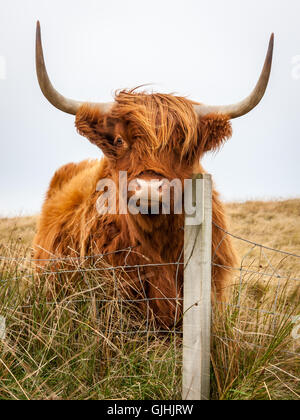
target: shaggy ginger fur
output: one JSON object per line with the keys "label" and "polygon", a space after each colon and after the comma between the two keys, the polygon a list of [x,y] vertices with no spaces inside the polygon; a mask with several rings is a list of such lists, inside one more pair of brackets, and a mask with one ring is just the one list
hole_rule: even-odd
{"label": "shaggy ginger fur", "polygon": [[[183,246],[183,237],[184,215],[99,215],[96,210],[96,201],[101,193],[96,191],[97,182],[104,178],[110,178],[118,184],[118,171],[128,171],[128,182],[136,178],[163,178],[184,180],[192,177],[194,173],[205,173],[199,161],[205,152],[217,149],[231,134],[231,125],[226,116],[210,115],[198,120],[193,108],[193,102],[181,97],[170,95],[138,93],[134,91],[121,91],[116,95],[114,108],[107,114],[102,114],[97,108],[87,104],[81,107],[76,117],[76,126],[79,132],[102,150],[104,157],[99,161],[84,161],[78,164],[71,163],[59,169],[52,179],[42,211],[35,241],[35,259],[46,259],[51,257],[80,256],[108,253],[105,260],[112,266],[123,266],[125,261],[128,266],[149,265],[140,269],[140,274],[135,270],[127,270],[127,279],[123,286],[123,293],[132,298],[144,297],[144,292],[150,300],[150,307],[156,319],[165,326],[173,325],[181,316],[181,305],[173,298],[182,297],[183,274],[182,265],[176,277],[177,265],[148,266],[153,263],[166,263],[175,262],[180,259]],[[214,256],[214,262],[220,266],[235,266],[235,255],[228,237],[224,238],[221,232],[213,226],[213,236],[212,251]],[[213,266],[213,287],[218,296],[222,299],[229,281],[229,274],[224,268]],[[217,191],[213,191],[213,222],[226,229],[223,207],[219,200]],[[130,253],[113,253],[129,247],[133,247]]]}

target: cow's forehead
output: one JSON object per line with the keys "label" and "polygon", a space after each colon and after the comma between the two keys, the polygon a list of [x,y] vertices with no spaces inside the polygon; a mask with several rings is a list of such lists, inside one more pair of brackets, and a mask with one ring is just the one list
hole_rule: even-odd
{"label": "cow's forehead", "polygon": [[100,109],[88,104],[82,106],[76,116],[76,126],[79,132],[99,147],[106,150],[108,154],[115,154],[112,148],[119,143],[115,136],[119,134],[130,144],[140,144],[139,153],[151,155],[156,151],[163,151],[170,154],[179,152],[181,159],[188,159],[191,163],[206,151],[215,150],[227,139],[231,136],[231,126],[227,115],[212,114],[199,118],[194,110],[192,102],[187,99],[170,95],[151,94],[151,95],[122,92],[116,96],[115,105],[108,113],[103,113]]}
{"label": "cow's forehead", "polygon": [[115,129],[122,131],[127,131],[127,133],[133,136],[145,135],[156,136],[163,133],[164,138],[174,134],[175,129],[180,136],[196,129],[197,123],[197,118],[193,108],[193,102],[187,99],[166,94],[146,94],[122,92],[116,98],[116,102],[110,114],[112,121],[109,117],[110,124],[115,124]]}

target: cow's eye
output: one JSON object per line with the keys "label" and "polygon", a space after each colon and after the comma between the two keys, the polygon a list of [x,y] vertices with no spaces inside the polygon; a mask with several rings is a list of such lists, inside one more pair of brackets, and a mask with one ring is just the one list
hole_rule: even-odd
{"label": "cow's eye", "polygon": [[117,136],[114,141],[114,143],[116,146],[120,146],[119,147],[124,145],[124,142],[122,138],[123,137]]}

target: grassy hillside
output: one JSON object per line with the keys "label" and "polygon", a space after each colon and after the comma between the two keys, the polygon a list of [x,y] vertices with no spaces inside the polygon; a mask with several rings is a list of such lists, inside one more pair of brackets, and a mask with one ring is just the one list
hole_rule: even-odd
{"label": "grassy hillside", "polygon": [[227,204],[227,209],[229,216],[229,223],[231,232],[258,243],[293,253],[300,253],[300,199],[293,199],[295,200],[265,202],[251,201],[244,203],[235,203]]}
{"label": "grassy hillside", "polygon": [[[68,287],[57,289],[57,284],[67,284],[62,272],[56,275],[44,273],[37,275],[23,257],[29,257],[37,216],[0,220],[0,255],[9,258],[0,260],[0,314],[7,318],[7,336],[4,342],[0,340],[0,398],[19,399],[181,399],[181,335],[176,333],[145,334],[145,322],[134,306],[119,304],[112,286],[117,280],[111,276],[79,266],[76,276]],[[300,281],[300,259],[257,246],[234,237],[234,243],[239,255],[239,264],[233,271],[230,301],[222,309],[215,307],[213,319],[211,387],[211,399],[236,399],[300,399],[300,341],[292,337],[295,326],[292,322],[294,316],[300,315]],[[300,199],[287,201],[235,203],[227,204],[229,232],[233,234],[267,246],[300,255]],[[111,298],[103,304],[99,300]]]}

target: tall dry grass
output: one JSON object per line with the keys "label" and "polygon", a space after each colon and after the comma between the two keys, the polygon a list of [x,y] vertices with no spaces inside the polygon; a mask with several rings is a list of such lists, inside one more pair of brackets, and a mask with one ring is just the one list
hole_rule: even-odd
{"label": "tall dry grass", "polygon": [[[116,280],[109,271],[89,271],[78,263],[76,277],[66,286],[65,274],[37,274],[28,259],[35,218],[0,220],[0,255],[9,258],[0,260],[0,315],[5,316],[7,325],[6,339],[0,342],[0,399],[181,399],[181,331],[154,332],[156,325],[146,325],[145,318],[133,302],[120,302]],[[235,240],[240,256],[240,266],[233,271],[230,302],[214,309],[212,339],[211,398],[233,400],[300,399],[300,341],[292,338],[294,328],[293,317],[300,314],[299,297],[299,282],[292,280],[300,277],[299,259],[276,253]],[[278,244],[285,250],[299,253],[299,199],[291,202],[232,204],[228,206],[231,219],[231,232],[271,246]],[[293,221],[293,227],[285,226],[280,240],[280,223]],[[71,268],[66,261],[59,269]]]}

